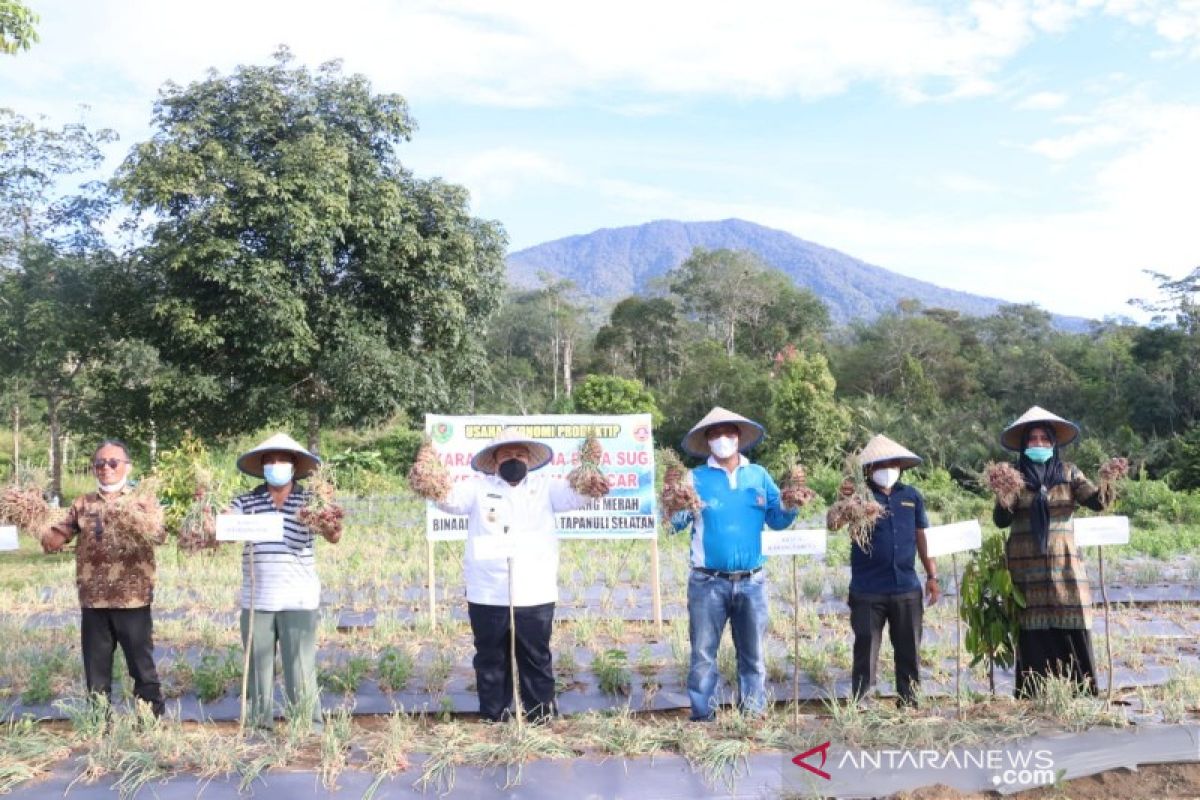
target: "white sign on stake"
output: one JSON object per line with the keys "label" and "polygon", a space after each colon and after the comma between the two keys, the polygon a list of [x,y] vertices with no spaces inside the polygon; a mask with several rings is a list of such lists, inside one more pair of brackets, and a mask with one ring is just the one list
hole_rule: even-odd
{"label": "white sign on stake", "polygon": [[763,554],[767,556],[798,555],[820,555],[826,553],[826,542],[827,532],[823,529],[792,529],[783,531],[764,530],[762,534],[762,544]]}
{"label": "white sign on stake", "polygon": [[0,551],[11,551],[19,549],[18,533],[16,526],[0,526]]}
{"label": "white sign on stake", "polygon": [[1099,516],[1099,517],[1074,518],[1074,531],[1076,546],[1095,546],[1129,544],[1130,528],[1128,516]]}
{"label": "white sign on stake", "polygon": [[961,552],[980,549],[982,542],[982,532],[979,522],[974,520],[931,527],[925,530],[927,546],[927,555],[931,558]]}
{"label": "white sign on stake", "polygon": [[282,542],[284,538],[284,515],[275,513],[265,514],[218,514],[216,518],[216,538],[220,541],[267,542]]}

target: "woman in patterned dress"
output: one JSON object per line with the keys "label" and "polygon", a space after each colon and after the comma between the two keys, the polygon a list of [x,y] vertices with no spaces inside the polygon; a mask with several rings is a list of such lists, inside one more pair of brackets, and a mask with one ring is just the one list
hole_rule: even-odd
{"label": "woman in patterned dress", "polygon": [[1099,489],[1074,464],[1060,460],[1060,448],[1078,437],[1078,426],[1035,405],[1001,434],[1002,446],[1020,453],[1016,466],[1025,483],[1016,497],[998,498],[992,515],[998,528],[1011,528],[1006,545],[1007,563],[1013,582],[1023,595],[1026,604],[1019,612],[1019,630],[1016,665],[1016,697],[1028,697],[1037,691],[1040,680],[1053,675],[1070,677],[1082,691],[1093,694],[1097,691],[1090,633],[1091,599],[1088,578],[1075,541],[1073,515],[1080,505],[1100,512],[1105,507]]}

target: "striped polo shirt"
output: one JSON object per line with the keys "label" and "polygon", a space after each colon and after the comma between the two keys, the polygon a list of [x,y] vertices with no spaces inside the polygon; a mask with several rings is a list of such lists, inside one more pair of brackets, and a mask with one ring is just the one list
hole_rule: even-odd
{"label": "striped polo shirt", "polygon": [[243,581],[240,603],[243,609],[251,608],[251,550],[253,550],[254,584],[253,608],[260,611],[315,610],[319,607],[321,586],[315,569],[314,537],[310,530],[295,518],[309,494],[293,482],[293,489],[280,510],[272,503],[266,484],[235,498],[230,507],[231,513],[251,514],[284,513],[284,541],[244,544],[242,561]]}

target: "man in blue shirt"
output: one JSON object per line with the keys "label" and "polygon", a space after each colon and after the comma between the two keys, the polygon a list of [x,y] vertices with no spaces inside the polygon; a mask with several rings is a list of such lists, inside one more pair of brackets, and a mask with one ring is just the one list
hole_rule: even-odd
{"label": "man in blue shirt", "polygon": [[[925,527],[929,527],[923,497],[914,487],[898,482],[902,470],[922,463],[919,457],[883,435],[876,436],[864,448],[858,460],[875,501],[886,510],[875,524],[868,551],[852,543],[849,603],[854,636],[852,686],[855,697],[860,699],[876,683],[876,669],[883,628],[886,622],[894,653],[896,689],[900,706],[915,706],[919,677],[919,649],[923,622],[922,585],[915,571],[915,559],[919,554],[926,576],[925,593],[932,605],[940,597],[935,564],[927,554]],[[827,520],[830,530],[837,530],[847,522],[831,507]],[[844,497],[854,492],[854,483],[847,478],[839,490]]]}
{"label": "man in blue shirt", "polygon": [[727,621],[731,626],[737,661],[739,708],[755,715],[765,710],[765,635],[769,617],[762,547],[762,531],[764,523],[777,530],[789,527],[799,512],[784,506],[780,491],[768,473],[741,454],[757,445],[765,435],[761,425],[717,406],[686,435],[681,446],[688,454],[708,461],[687,474],[703,505],[699,512],[681,511],[671,518],[676,531],[691,525],[691,569],[688,585],[689,630],[692,650],[688,682],[693,721],[711,721],[715,716],[715,691],[718,680],[717,651]]}

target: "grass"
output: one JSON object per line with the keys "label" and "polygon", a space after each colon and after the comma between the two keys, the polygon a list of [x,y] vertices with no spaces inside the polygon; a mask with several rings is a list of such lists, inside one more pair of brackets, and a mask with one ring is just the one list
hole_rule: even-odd
{"label": "grass", "polygon": [[211,702],[220,698],[240,679],[243,665],[241,652],[231,645],[219,653],[203,653],[194,668],[186,661],[178,662],[177,669],[181,674],[181,682],[192,684],[198,698],[203,702]]}
{"label": "grass", "polygon": [[953,716],[952,703],[943,708],[926,708],[931,704],[922,698],[922,710],[900,709],[889,703],[856,703],[830,699],[825,704],[830,718],[831,736],[850,746],[862,748],[927,749],[948,750],[955,747],[970,747],[985,743],[997,744],[1033,735],[1039,730],[1039,724],[1024,704],[1009,700],[996,700],[972,705],[971,714],[960,720]]}
{"label": "grass", "polygon": [[628,662],[628,656],[624,650],[616,649],[610,649],[594,653],[591,669],[596,678],[601,691],[610,695],[629,695],[632,682],[632,677]]}
{"label": "grass", "polygon": [[438,643],[433,649],[433,654],[426,669],[425,682],[426,689],[434,695],[439,695],[444,692],[455,665],[455,658],[452,650]]}
{"label": "grass", "polygon": [[413,674],[413,658],[407,649],[393,647],[387,647],[380,653],[377,664],[377,670],[379,677],[379,685],[384,691],[393,692],[402,691],[407,685]]}
{"label": "grass", "polygon": [[68,672],[74,664],[74,659],[65,646],[59,646],[50,650],[32,654],[31,662],[25,681],[25,687],[21,694],[22,701],[28,704],[45,704],[54,699],[61,690],[61,683],[65,682]]}
{"label": "grass", "polygon": [[1033,711],[1055,720],[1062,727],[1069,731],[1082,731],[1096,726],[1122,727],[1129,723],[1123,711],[1115,710],[1107,705],[1104,699],[1080,694],[1075,683],[1068,678],[1057,676],[1039,676],[1035,681],[1036,688],[1032,703]]}
{"label": "grass", "polygon": [[54,764],[65,759],[70,754],[70,747],[65,738],[44,729],[29,718],[0,722],[0,795],[6,794],[22,784],[46,774]]}
{"label": "grass", "polygon": [[354,733],[350,711],[344,707],[324,716],[324,729],[321,736],[319,772],[323,786],[328,790],[333,791],[337,789],[337,778],[347,766],[351,739]]}
{"label": "grass", "polygon": [[407,770],[410,764],[408,754],[414,749],[416,742],[416,722],[413,717],[397,711],[388,717],[384,730],[367,742],[366,748],[369,754],[365,767],[375,775],[375,779],[363,796],[363,800],[371,800],[383,782]]}
{"label": "grass", "polygon": [[[587,754],[625,758],[681,755],[708,783],[732,788],[746,772],[751,754],[761,751],[793,752],[818,735],[852,747],[943,751],[957,747],[993,746],[1050,730],[1097,724],[1122,724],[1123,713],[1106,711],[1096,698],[1080,698],[1048,683],[1042,699],[1031,704],[1008,699],[978,702],[962,720],[955,718],[952,705],[923,698],[920,710],[900,710],[885,704],[866,706],[830,700],[825,706],[825,720],[806,714],[801,730],[792,729],[790,709],[780,706],[759,717],[721,708],[715,723],[697,726],[676,715],[634,714],[628,710],[587,713],[542,726],[468,724],[397,712],[383,719],[354,719],[345,707],[325,715],[323,730],[316,736],[299,712],[284,733],[262,739],[242,739],[231,726],[180,724],[117,711],[106,726],[107,708],[79,700],[65,707],[72,721],[69,729],[45,727],[29,719],[0,724],[0,793],[45,773],[77,751],[76,782],[111,781],[120,797],[131,797],[149,784],[184,773],[204,778],[235,777],[246,788],[270,769],[307,766],[317,772],[326,790],[335,790],[340,775],[354,763],[373,773],[375,780],[364,796],[373,797],[386,781],[407,772],[416,755],[424,756],[419,773],[413,776],[419,788],[444,794],[453,790],[457,768],[467,766],[501,771],[508,787],[520,784],[531,761],[575,758]],[[1194,672],[1149,693],[1147,704],[1157,713],[1167,713],[1198,694],[1200,677]],[[351,759],[350,742],[362,756]]]}
{"label": "grass", "polygon": [[372,660],[364,656],[358,655],[352,655],[343,662],[318,669],[318,683],[322,688],[337,694],[354,694],[363,680],[370,672],[372,667]]}
{"label": "grass", "polygon": [[1200,674],[1195,668],[1180,671],[1171,677],[1168,682],[1160,686],[1138,687],[1137,694],[1142,706],[1142,714],[1152,717],[1156,716],[1163,722],[1169,724],[1178,724],[1187,720],[1189,714],[1200,710]]}
{"label": "grass", "polygon": [[713,784],[722,783],[731,790],[738,779],[748,774],[748,756],[751,751],[751,743],[743,739],[719,739],[709,736],[704,732],[693,727],[682,730],[677,740],[677,746],[681,755],[685,757],[694,770],[702,774],[706,782]]}

